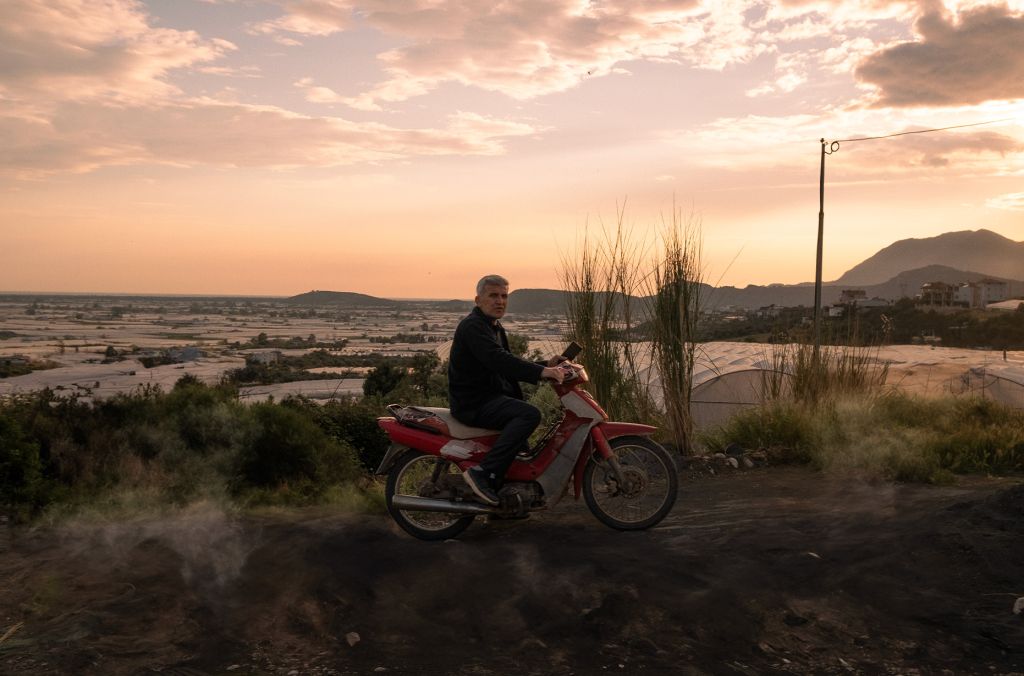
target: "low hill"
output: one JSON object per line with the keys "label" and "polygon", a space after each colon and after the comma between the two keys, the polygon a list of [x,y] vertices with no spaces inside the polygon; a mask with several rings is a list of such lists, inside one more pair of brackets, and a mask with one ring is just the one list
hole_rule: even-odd
{"label": "low hill", "polygon": [[922,269],[931,266],[942,266],[958,270],[977,270],[987,276],[1009,279],[1024,279],[1024,242],[1016,242],[991,231],[982,229],[974,231],[969,230],[946,233],[930,238],[900,240],[882,249],[872,256],[850,269],[831,284],[860,287],[882,284],[906,271]]}
{"label": "low hill", "polygon": [[323,291],[315,290],[288,298],[286,302],[298,305],[331,306],[349,308],[368,308],[375,307],[388,308],[400,306],[402,302],[351,292]]}

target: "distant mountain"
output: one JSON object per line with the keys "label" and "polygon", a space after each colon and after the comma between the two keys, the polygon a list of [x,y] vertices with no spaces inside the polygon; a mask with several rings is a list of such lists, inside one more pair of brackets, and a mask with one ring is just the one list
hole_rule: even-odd
{"label": "distant mountain", "polygon": [[[508,311],[510,315],[521,314],[551,314],[564,315],[567,309],[568,292],[560,290],[542,289],[518,289],[511,292],[509,296]],[[644,312],[644,298],[634,296],[631,301],[633,313]],[[599,303],[604,294],[598,293]]]}
{"label": "distant mountain", "polygon": [[301,305],[330,306],[349,308],[370,308],[374,307],[385,308],[397,307],[403,304],[402,302],[351,292],[323,291],[315,290],[288,298],[286,302]]}
{"label": "distant mountain", "polygon": [[[1016,242],[991,231],[983,230],[952,232],[929,238],[900,240],[882,249],[835,280],[822,284],[822,302],[826,305],[837,302],[843,289],[856,288],[865,290],[867,296],[892,300],[917,294],[924,283],[938,281],[954,284],[980,280],[987,277],[1008,281],[1010,297],[1024,295],[1024,242]],[[732,306],[754,309],[771,305],[813,307],[814,285],[806,282],[792,285],[775,284],[764,286],[750,285],[743,288],[702,286],[703,304],[708,309]],[[472,309],[470,301],[396,301],[348,292],[314,291],[290,298],[289,302],[308,305],[333,305],[351,308],[430,308],[457,311]],[[563,315],[566,310],[567,291],[548,289],[516,289],[509,296],[509,314],[546,314]],[[639,316],[646,305],[643,298],[633,297],[633,310]]]}
{"label": "distant mountain", "polygon": [[564,314],[566,310],[566,304],[567,292],[561,290],[541,289],[515,289],[509,295],[508,308],[509,314]]}
{"label": "distant mountain", "polygon": [[983,274],[971,278],[976,279],[985,276],[1019,280],[1024,279],[1024,242],[1016,242],[991,231],[982,229],[974,231],[969,230],[946,233],[930,238],[900,240],[882,249],[844,274],[831,284],[859,287],[882,284],[906,271],[923,269],[932,266],[943,266],[957,270],[976,270]]}
{"label": "distant mountain", "polygon": [[[1024,293],[1024,282],[977,272],[960,270],[941,265],[931,265],[903,272],[881,284],[862,286],[868,296],[892,299],[916,295],[925,282],[943,282],[949,284],[960,284],[987,278],[997,279],[1008,282],[1011,295]],[[849,286],[832,283],[835,288],[850,288]]]}

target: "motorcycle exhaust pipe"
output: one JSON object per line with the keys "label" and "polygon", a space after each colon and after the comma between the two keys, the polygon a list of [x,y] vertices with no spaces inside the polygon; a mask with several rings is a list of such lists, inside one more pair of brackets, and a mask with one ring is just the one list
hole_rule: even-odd
{"label": "motorcycle exhaust pipe", "polygon": [[392,499],[392,505],[398,509],[437,512],[448,512],[470,514],[491,514],[497,510],[487,506],[470,502],[457,502],[449,500],[436,499],[405,495],[395,495]]}

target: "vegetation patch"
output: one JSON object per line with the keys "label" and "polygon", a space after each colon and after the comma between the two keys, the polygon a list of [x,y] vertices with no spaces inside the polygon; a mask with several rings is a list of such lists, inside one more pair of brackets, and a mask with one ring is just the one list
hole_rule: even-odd
{"label": "vegetation patch", "polygon": [[1024,471],[1024,413],[987,400],[971,398],[928,398],[898,393],[870,398],[862,396],[843,397],[818,406],[792,400],[777,400],[738,414],[723,426],[703,434],[701,440],[711,451],[722,452],[731,444],[753,449],[765,449],[775,461],[805,463],[827,471],[852,471],[890,480],[941,483],[949,481],[954,474],[979,472],[1003,474]]}
{"label": "vegetation patch", "polygon": [[60,367],[59,363],[49,360],[34,360],[19,358],[4,357],[0,359],[0,378],[12,377],[16,376],[25,375],[37,370],[46,370]]}
{"label": "vegetation patch", "polygon": [[[363,437],[335,433],[307,407],[293,403],[244,405],[231,386],[208,386],[186,375],[168,393],[152,386],[90,404],[75,398],[58,398],[49,390],[0,402],[0,507],[23,519],[46,512],[82,509],[182,505],[204,498],[239,506],[259,504],[305,504],[329,502],[343,495],[348,503],[367,486],[357,451],[348,440]],[[367,410],[365,420],[374,421]]]}

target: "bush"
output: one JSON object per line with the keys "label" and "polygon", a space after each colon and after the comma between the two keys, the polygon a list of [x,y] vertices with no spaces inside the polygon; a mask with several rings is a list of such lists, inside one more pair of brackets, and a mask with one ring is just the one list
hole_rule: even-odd
{"label": "bush", "polygon": [[327,435],[351,447],[355,452],[361,466],[366,470],[372,472],[378,467],[390,444],[390,440],[377,423],[377,418],[388,414],[383,403],[377,399],[366,399],[360,400],[350,399],[332,400],[322,405],[300,398],[290,398],[281,403],[285,405],[303,408]]}
{"label": "bush", "polygon": [[795,402],[773,401],[762,406],[744,411],[733,417],[723,426],[707,432],[700,436],[700,441],[713,452],[722,452],[733,443],[745,448],[769,450],[775,460],[781,462],[810,463],[814,457],[814,449],[820,447],[822,440],[817,417],[814,411]]}
{"label": "bush", "polygon": [[283,490],[287,501],[307,502],[321,495],[328,486],[355,479],[358,473],[354,452],[346,443],[331,438],[304,412],[294,407],[264,403],[254,405],[251,410],[256,426],[254,437],[243,447],[236,460],[236,476],[232,486],[236,494],[243,494],[248,488],[275,488]]}
{"label": "bush", "polygon": [[379,396],[386,396],[396,388],[406,375],[406,368],[386,362],[375,367],[368,373],[363,385],[364,395],[368,397]]}
{"label": "bush", "polygon": [[5,416],[0,416],[0,504],[30,510],[45,503],[48,497],[49,487],[43,476],[38,444],[25,433],[17,421]]}
{"label": "bush", "polygon": [[269,502],[304,503],[362,492],[354,483],[360,472],[356,455],[344,437],[332,438],[321,429],[313,412],[283,405],[263,404],[250,407],[239,402],[232,388],[206,386],[194,379],[182,379],[169,394],[151,386],[90,404],[74,398],[61,399],[46,391],[0,401],[0,503],[10,503],[26,517],[52,505],[64,510],[100,504],[111,507],[179,505],[198,498]]}

